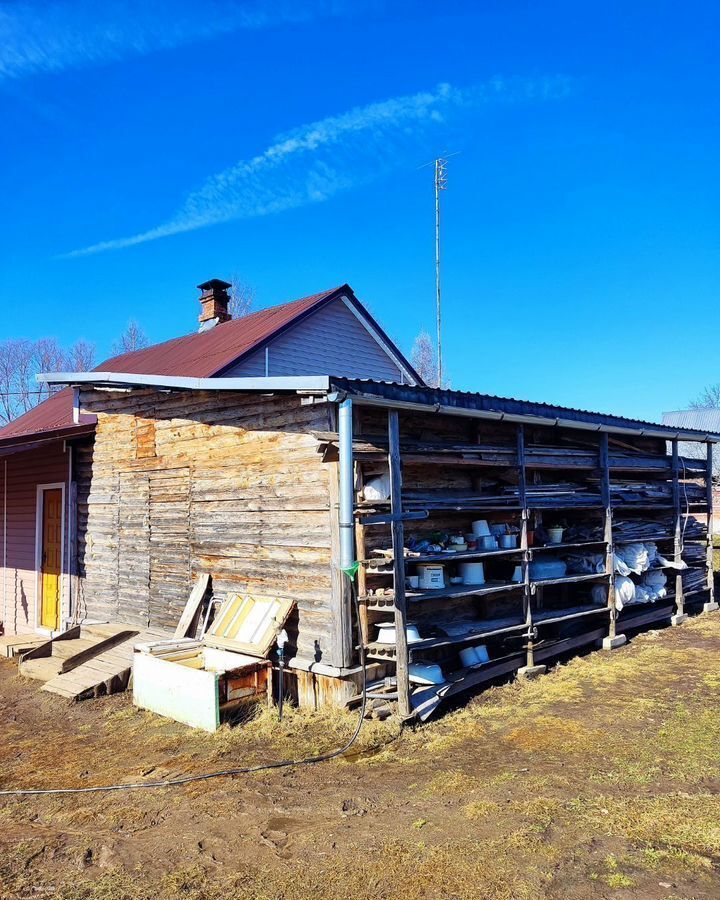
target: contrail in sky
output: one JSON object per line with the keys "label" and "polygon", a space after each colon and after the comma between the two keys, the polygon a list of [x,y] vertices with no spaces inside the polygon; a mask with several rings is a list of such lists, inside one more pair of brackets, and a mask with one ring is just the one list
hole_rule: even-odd
{"label": "contrail in sky", "polygon": [[0,83],[36,74],[58,72],[114,61],[127,57],[175,47],[241,29],[258,29],[363,11],[378,4],[379,0],[235,0],[92,0],[26,0],[26,2],[0,2]]}
{"label": "contrail in sky", "polygon": [[259,217],[326,200],[341,191],[367,183],[398,167],[417,160],[426,139],[455,124],[465,124],[469,116],[491,103],[544,102],[563,98],[571,91],[571,82],[565,76],[528,79],[505,79],[497,77],[465,89],[442,83],[432,90],[385,100],[360,107],[308,124],[276,137],[264,151],[212,176],[188,195],[175,214],[162,223],[133,235],[104,241],[64,254],[65,258],[83,256],[109,250],[125,248],[161,238],[232,220]]}

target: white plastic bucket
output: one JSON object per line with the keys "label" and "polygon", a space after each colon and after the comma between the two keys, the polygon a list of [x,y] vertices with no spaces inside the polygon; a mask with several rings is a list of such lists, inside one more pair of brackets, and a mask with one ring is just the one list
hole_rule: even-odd
{"label": "white plastic bucket", "polygon": [[473,533],[477,536],[483,536],[490,535],[490,531],[487,520],[477,520],[472,522],[472,529]]}
{"label": "white plastic bucket", "polygon": [[460,658],[464,666],[471,667],[489,662],[489,654],[485,645],[477,645],[479,646],[463,648],[460,652]]}
{"label": "white plastic bucket", "polygon": [[464,562],[460,564],[460,571],[464,584],[470,585],[477,584],[485,584],[484,570],[484,566],[482,562]]}

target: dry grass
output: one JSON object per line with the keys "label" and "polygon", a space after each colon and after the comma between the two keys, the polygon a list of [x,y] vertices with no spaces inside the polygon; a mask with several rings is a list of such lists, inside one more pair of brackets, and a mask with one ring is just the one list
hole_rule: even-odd
{"label": "dry grass", "polygon": [[[398,722],[366,722],[356,754],[325,765],[194,785],[183,790],[0,803],[0,897],[53,897],[59,900],[145,900],[150,897],[222,900],[243,896],[269,900],[393,898],[485,898],[489,900],[536,900],[540,898],[641,897],[713,898],[720,895],[720,616],[704,616],[677,629],[643,635],[621,651],[577,658],[540,680],[491,689],[454,712],[396,738]],[[314,714],[288,707],[282,724],[267,710],[241,726],[206,735],[133,709],[126,697],[64,709],[44,696],[37,701],[37,722],[29,730],[20,714],[1,725],[0,774],[3,783],[138,779],[316,754],[342,744],[352,731],[355,716],[332,711]],[[48,749],[59,729],[63,736],[48,772]]]}

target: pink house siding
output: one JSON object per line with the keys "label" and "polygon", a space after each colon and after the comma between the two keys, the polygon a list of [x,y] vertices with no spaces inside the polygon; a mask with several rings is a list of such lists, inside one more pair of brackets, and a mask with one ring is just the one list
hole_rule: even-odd
{"label": "pink house siding", "polygon": [[39,448],[0,455],[0,616],[5,634],[20,634],[34,631],[39,625],[38,601],[39,597],[36,567],[37,528],[37,501],[39,485],[62,484],[65,489],[66,528],[61,583],[62,606],[61,621],[69,615],[67,521],[69,455],[61,440],[46,443]]}

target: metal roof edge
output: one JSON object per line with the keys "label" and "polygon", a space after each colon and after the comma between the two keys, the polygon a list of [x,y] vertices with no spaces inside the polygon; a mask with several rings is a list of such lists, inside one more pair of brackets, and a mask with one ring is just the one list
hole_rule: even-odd
{"label": "metal roof edge", "polygon": [[103,387],[141,387],[166,389],[220,391],[218,390],[271,392],[278,391],[313,391],[324,392],[329,390],[330,377],[321,375],[268,377],[216,377],[202,378],[186,376],[169,376],[99,371],[78,373],[67,372],[45,373],[35,376],[38,382],[47,384],[84,385]]}
{"label": "metal roof edge", "polygon": [[53,429],[33,431],[20,435],[13,435],[9,437],[0,439],[0,448],[19,446],[26,444],[34,444],[48,443],[83,436],[94,433],[96,426],[96,422],[86,422],[78,424],[61,426]]}
{"label": "metal roof edge", "polygon": [[[362,404],[419,410],[430,410],[440,413],[492,420],[541,425],[554,425],[581,430],[633,435],[660,439],[720,443],[720,434],[627,419],[627,424],[618,421],[619,417],[595,412],[558,407],[526,401],[493,397],[478,393],[450,391],[380,382],[335,377],[331,379],[333,389],[339,394],[347,394]],[[548,415],[520,411],[522,407],[533,408],[547,405]],[[498,406],[504,404],[515,409],[487,408],[495,400]],[[582,417],[563,416],[562,412]],[[406,396],[413,393],[418,394],[414,399]]]}

